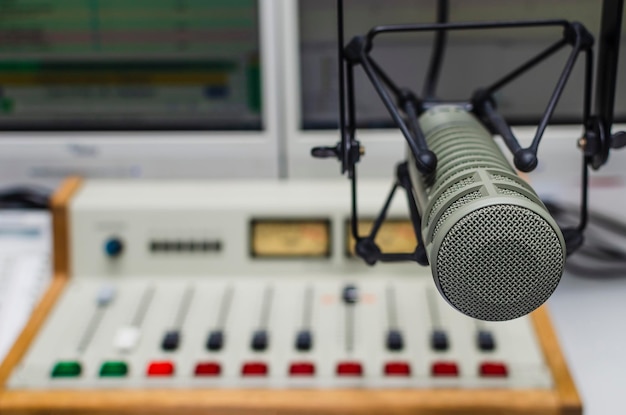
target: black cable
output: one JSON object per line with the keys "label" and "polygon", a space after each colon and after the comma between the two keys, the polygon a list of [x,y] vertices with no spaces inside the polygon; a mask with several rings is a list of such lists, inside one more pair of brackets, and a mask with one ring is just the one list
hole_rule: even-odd
{"label": "black cable", "polygon": [[0,189],[0,209],[48,209],[52,192],[48,188],[31,185],[25,185],[23,186],[15,186],[3,189]]}
{"label": "black cable", "polygon": [[[566,270],[572,274],[591,278],[614,277],[626,277],[626,222],[595,211],[589,211],[589,222],[586,230],[584,243],[575,255],[569,256],[566,263]],[[569,226],[577,220],[577,208],[564,202],[543,202],[561,227]]]}
{"label": "black cable", "polygon": [[[427,74],[422,94],[425,99],[434,99],[436,94],[436,89],[441,71],[447,40],[447,30],[440,30],[435,32],[433,47]],[[437,0],[437,23],[447,23],[449,19],[449,0]]]}

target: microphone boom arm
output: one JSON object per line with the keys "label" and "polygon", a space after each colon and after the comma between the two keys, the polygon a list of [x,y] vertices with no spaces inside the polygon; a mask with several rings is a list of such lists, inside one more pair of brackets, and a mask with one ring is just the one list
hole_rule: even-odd
{"label": "microphone boom arm", "polygon": [[[398,165],[395,183],[369,235],[361,237],[358,231],[357,188],[357,164],[365,151],[356,137],[357,123],[354,72],[356,66],[361,66],[396,125],[401,131],[416,162],[416,169],[427,177],[437,169],[437,158],[429,148],[418,121],[419,116],[433,106],[441,104],[460,105],[480,118],[493,134],[500,134],[512,154],[517,169],[526,172],[534,171],[538,163],[537,156],[540,143],[580,53],[584,52],[586,56],[582,123],[585,129],[584,137],[579,142],[583,155],[580,224],[576,227],[563,230],[567,243],[567,253],[571,255],[583,242],[582,234],[587,222],[588,178],[589,165],[596,169],[607,161],[609,148],[626,145],[626,133],[621,132],[611,136],[610,131],[613,115],[614,90],[616,79],[622,6],[624,0],[604,0],[602,38],[599,67],[601,74],[608,70],[608,80],[599,80],[596,92],[596,115],[591,115],[591,101],[593,85],[593,37],[581,23],[557,19],[501,22],[469,22],[447,23],[448,7],[447,0],[439,0],[438,22],[430,24],[409,24],[378,26],[373,28],[364,36],[356,36],[344,48],[344,19],[343,0],[337,0],[337,21],[338,33],[340,128],[341,141],[334,147],[317,147],[312,150],[312,156],[320,158],[337,158],[341,163],[341,172],[348,175],[352,183],[352,207],[351,230],[356,243],[355,252],[371,266],[378,262],[414,261],[424,265],[428,264],[420,231],[421,219],[414,199],[406,161]],[[563,37],[558,41],[488,87],[480,89],[466,102],[443,102],[430,95],[423,99],[408,89],[398,87],[370,55],[377,37],[388,33],[436,31],[435,46],[426,82],[425,93],[434,95],[435,85],[443,56],[447,31],[463,30],[548,27],[557,26],[563,27]],[[572,50],[539,123],[534,139],[528,148],[522,148],[506,120],[498,113],[492,94],[521,76],[569,44]],[[410,213],[418,245],[413,253],[382,253],[374,240],[386,217],[387,211],[398,187],[402,187],[407,195]]]}
{"label": "microphone boom arm", "polygon": [[[427,256],[420,229],[421,225],[421,219],[413,196],[413,192],[409,174],[407,162],[406,161],[399,164],[396,169],[396,179],[381,211],[375,220],[369,235],[362,237],[355,232],[353,227],[353,236],[356,242],[355,249],[355,253],[365,261],[368,265],[373,265],[379,262],[390,262],[413,261],[421,265],[425,266],[429,265]],[[396,191],[399,187],[403,189],[406,195],[413,228],[417,241],[417,245],[413,253],[382,253],[375,240],[379,230],[386,218],[388,210],[390,206]],[[355,224],[355,215],[352,216],[352,224]]]}

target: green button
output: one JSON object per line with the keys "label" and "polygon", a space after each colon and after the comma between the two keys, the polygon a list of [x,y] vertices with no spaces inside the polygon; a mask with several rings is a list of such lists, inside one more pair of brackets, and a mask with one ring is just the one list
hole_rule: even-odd
{"label": "green button", "polygon": [[63,361],[57,363],[54,367],[51,375],[53,378],[62,377],[78,377],[81,373],[82,369],[80,363],[75,361]]}
{"label": "green button", "polygon": [[100,377],[123,377],[127,375],[128,371],[128,367],[125,362],[117,361],[109,361],[111,362],[106,362],[101,366],[100,373]]}

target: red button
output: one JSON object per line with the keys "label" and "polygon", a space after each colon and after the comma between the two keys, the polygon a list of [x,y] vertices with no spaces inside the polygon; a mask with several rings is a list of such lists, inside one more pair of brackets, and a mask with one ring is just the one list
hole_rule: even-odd
{"label": "red button", "polygon": [[337,376],[352,376],[356,377],[358,376],[362,376],[363,372],[362,365],[357,362],[345,362],[337,364]]}
{"label": "red button", "polygon": [[508,377],[508,370],[506,365],[502,363],[496,362],[485,362],[480,365],[480,375],[487,377]]}
{"label": "red button", "polygon": [[390,376],[410,376],[411,372],[410,364],[403,362],[391,362],[386,364],[384,369],[385,375]]}
{"label": "red button", "polygon": [[299,362],[290,364],[289,372],[290,376],[313,376],[315,373],[315,366],[313,363],[303,362]]}
{"label": "red button", "polygon": [[459,370],[457,364],[453,362],[435,362],[432,366],[432,376],[459,376]]}
{"label": "red button", "polygon": [[174,373],[174,364],[169,361],[156,361],[150,363],[147,370],[147,376],[172,376]]}
{"label": "red button", "polygon": [[211,362],[201,362],[203,363],[198,363],[195,369],[195,376],[219,376],[221,373],[221,367],[219,363]]}
{"label": "red button", "polygon": [[243,365],[242,370],[242,376],[266,376],[268,373],[268,368],[267,364],[260,362],[251,362]]}

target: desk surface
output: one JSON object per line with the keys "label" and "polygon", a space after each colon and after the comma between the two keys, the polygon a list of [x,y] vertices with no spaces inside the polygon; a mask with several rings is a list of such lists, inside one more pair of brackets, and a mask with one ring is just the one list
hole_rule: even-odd
{"label": "desk surface", "polygon": [[556,292],[549,301],[552,318],[571,371],[583,401],[586,415],[606,415],[626,413],[626,403],[623,398],[626,391],[626,329],[624,324],[626,317],[626,270],[623,278],[592,279],[566,274]]}
{"label": "desk surface", "polygon": [[[582,399],[586,415],[599,415],[626,414],[625,392],[626,388],[626,268],[622,277],[607,277],[579,276],[566,272],[559,286],[549,302],[552,319],[571,372]],[[622,221],[626,222],[626,182],[620,176],[619,180],[613,180],[610,186],[590,189],[590,209]],[[579,192],[576,187],[558,186],[548,186],[544,184],[537,192],[549,194],[551,200],[563,200],[576,203]]]}

